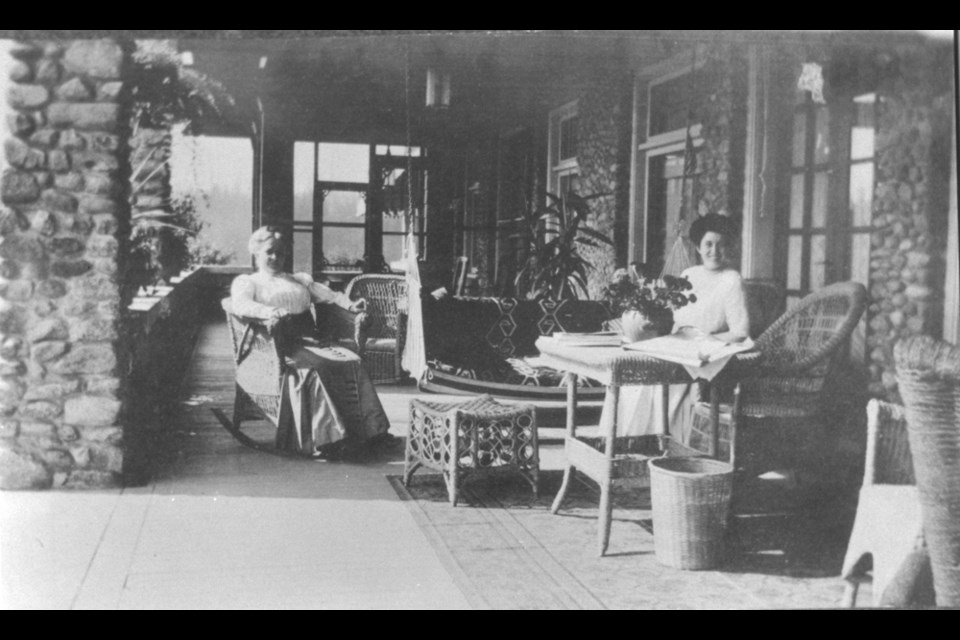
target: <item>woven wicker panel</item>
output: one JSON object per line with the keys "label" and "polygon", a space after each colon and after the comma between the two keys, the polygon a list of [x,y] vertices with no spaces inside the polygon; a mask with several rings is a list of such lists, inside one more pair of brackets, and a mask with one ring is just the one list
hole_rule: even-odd
{"label": "woven wicker panel", "polygon": [[920,498],[924,532],[930,551],[937,605],[945,607],[960,607],[960,348],[925,336],[916,336],[900,342],[893,348],[900,393],[904,401],[910,446]]}
{"label": "woven wicker panel", "polygon": [[363,365],[373,383],[386,383],[398,381],[402,376],[402,371],[400,365],[400,359],[396,351],[378,351],[367,349],[363,355]]}
{"label": "woven wicker panel", "polygon": [[[440,471],[449,476],[453,474],[468,475],[475,472],[506,468],[513,469],[526,479],[537,492],[539,463],[535,408],[528,404],[505,405],[497,402],[489,395],[482,395],[462,403],[437,403],[413,399],[410,405],[410,425],[407,441],[406,462],[407,478],[416,466],[423,465]],[[457,451],[453,450],[453,429],[457,435]],[[455,490],[451,488],[451,502],[456,503]]]}
{"label": "woven wicker panel", "polygon": [[652,460],[650,464],[652,512],[655,525],[654,536],[655,551],[658,562],[680,569],[709,569],[723,562],[726,550],[724,537],[727,525],[732,487],[733,468],[724,463],[698,458],[664,458]]}
{"label": "woven wicker panel", "polygon": [[227,314],[228,323],[237,371],[237,382],[251,397],[260,396],[279,396],[281,385],[282,363],[278,346],[275,340],[262,325],[245,322],[230,312],[229,298],[222,303]]}
{"label": "woven wicker panel", "polygon": [[405,312],[407,292],[404,276],[398,275],[366,274],[352,279],[346,291],[347,296],[353,301],[362,298],[367,301],[367,312],[373,320],[367,334],[369,338],[385,338],[398,339],[400,335],[400,316]]}
{"label": "woven wicker panel", "polygon": [[[836,361],[841,347],[848,339],[864,311],[867,300],[865,287],[857,283],[845,282],[831,285],[809,295],[782,316],[757,339],[757,346],[763,355],[761,373],[744,384],[745,413],[750,414],[749,404],[768,404],[779,397],[784,398],[792,394],[818,394],[822,389],[826,378]],[[785,417],[796,417],[794,409],[787,409]],[[771,415],[768,409],[755,412],[761,415]]]}

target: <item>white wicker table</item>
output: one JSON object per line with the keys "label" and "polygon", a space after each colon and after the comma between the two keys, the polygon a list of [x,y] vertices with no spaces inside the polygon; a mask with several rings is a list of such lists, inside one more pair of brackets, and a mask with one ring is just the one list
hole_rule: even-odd
{"label": "white wicker table", "polygon": [[[668,388],[670,384],[690,383],[692,379],[683,366],[615,346],[585,347],[565,345],[545,336],[536,342],[542,363],[568,373],[565,455],[566,459],[562,484],[550,510],[555,513],[560,509],[575,471],[579,471],[599,484],[601,491],[598,538],[598,552],[602,557],[608,548],[612,515],[612,490],[617,487],[649,487],[648,461],[652,458],[667,456],[703,456],[701,452],[681,444],[668,435]],[[620,387],[631,385],[661,385],[664,398],[659,435],[616,438],[616,418]],[[576,432],[577,382],[578,375],[599,381],[606,386],[605,408],[613,417],[604,433],[598,438],[578,437]],[[718,450],[719,393],[717,384],[711,384],[711,456]],[[736,358],[748,361],[756,358],[755,354],[741,355]]]}
{"label": "white wicker table", "polygon": [[469,475],[510,470],[518,473],[531,484],[534,496],[538,496],[539,458],[535,406],[531,404],[500,404],[489,395],[482,395],[465,402],[453,403],[439,403],[413,399],[410,403],[410,425],[406,443],[404,483],[408,487],[412,475],[421,465],[440,471],[446,484],[451,505],[457,506],[459,487],[464,477]]}

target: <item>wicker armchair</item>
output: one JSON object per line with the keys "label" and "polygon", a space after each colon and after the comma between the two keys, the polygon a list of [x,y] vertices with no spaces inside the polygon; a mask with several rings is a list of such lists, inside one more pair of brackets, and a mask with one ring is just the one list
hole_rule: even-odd
{"label": "wicker armchair", "polygon": [[[729,447],[729,460],[739,471],[753,475],[772,470],[790,468],[819,458],[825,402],[823,391],[826,380],[863,312],[867,302],[867,293],[862,285],[850,281],[831,285],[809,295],[785,313],[755,341],[762,354],[761,365],[752,364],[737,377],[741,378],[741,395],[735,431],[730,429],[733,419],[730,407],[722,407],[720,418],[721,455],[724,441]],[[693,433],[709,432],[710,408],[708,403],[697,403],[694,412]],[[695,447],[702,448],[703,443],[691,442]]]}
{"label": "wicker armchair", "polygon": [[296,328],[288,326],[290,322],[298,322],[299,318],[291,316],[282,320],[271,332],[261,320],[238,316],[233,313],[230,297],[221,301],[227,320],[236,368],[236,386],[232,420],[217,408],[213,410],[218,419],[229,432],[242,443],[255,449],[281,453],[274,445],[256,441],[242,431],[241,426],[244,420],[265,418],[276,426],[279,417],[283,379],[285,369],[283,339],[290,329],[306,330],[315,329],[322,338],[356,349],[357,338],[365,317],[332,304],[318,303],[314,305],[314,315],[317,321],[314,326]]}
{"label": "wicker armchair", "polygon": [[860,491],[855,522],[849,541],[841,575],[846,582],[842,606],[855,607],[859,585],[864,577],[864,556],[872,556],[872,590],[874,606],[903,606],[911,604],[921,597],[916,585],[929,570],[929,564],[923,544],[919,497],[915,484],[904,411],[900,406],[873,399],[867,404],[867,444],[863,483]]}
{"label": "wicker armchair", "polygon": [[348,285],[346,293],[352,300],[362,298],[366,300],[368,319],[358,336],[359,353],[373,383],[396,382],[402,379],[401,359],[406,335],[407,307],[407,291],[405,277],[401,275],[366,274],[355,277]]}
{"label": "wicker armchair", "polygon": [[897,343],[894,352],[899,390],[904,402],[910,447],[919,495],[924,534],[929,548],[937,607],[960,607],[960,347],[936,340],[928,336],[915,336]]}

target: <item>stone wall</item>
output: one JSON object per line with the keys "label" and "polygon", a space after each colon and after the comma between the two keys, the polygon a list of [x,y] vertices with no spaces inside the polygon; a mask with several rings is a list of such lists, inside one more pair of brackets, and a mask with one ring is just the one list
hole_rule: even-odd
{"label": "stone wall", "polygon": [[870,393],[899,403],[892,353],[894,344],[905,337],[922,334],[940,336],[943,312],[944,262],[946,243],[949,156],[950,112],[953,106],[948,77],[937,77],[937,71],[951,69],[950,59],[937,60],[931,53],[904,53],[889,69],[878,91],[879,97],[876,148],[876,170],[871,242],[870,283],[871,302],[867,314],[869,326],[867,341],[869,349]]}
{"label": "stone wall", "polygon": [[123,464],[123,430],[118,423],[121,400],[121,371],[124,359],[118,347],[121,310],[118,263],[127,215],[124,171],[129,172],[123,110],[119,98],[124,85],[121,79],[127,55],[121,46],[110,40],[18,44],[12,52],[11,85],[7,98],[13,112],[4,149],[11,168],[3,174],[0,219],[0,451],[0,489],[107,486],[118,483]]}
{"label": "stone wall", "polygon": [[745,101],[746,61],[740,48],[727,45],[711,47],[702,73],[708,84],[698,89],[697,116],[702,125],[701,135],[704,141],[698,153],[698,176],[694,186],[696,209],[699,214],[718,213],[733,216],[738,222],[742,220],[743,157],[746,118]]}
{"label": "stone wall", "polygon": [[[595,84],[579,98],[578,162],[580,170],[580,194],[587,196],[601,194],[599,198],[590,201],[591,214],[588,224],[613,240],[619,236],[624,239],[627,222],[625,213],[628,209],[629,190],[631,81],[629,76],[610,73],[593,79]],[[588,292],[591,299],[598,299],[602,288],[609,283],[618,261],[617,247],[604,246],[590,247],[580,245],[580,252],[593,268],[588,271]],[[620,253],[625,254],[625,246]]]}

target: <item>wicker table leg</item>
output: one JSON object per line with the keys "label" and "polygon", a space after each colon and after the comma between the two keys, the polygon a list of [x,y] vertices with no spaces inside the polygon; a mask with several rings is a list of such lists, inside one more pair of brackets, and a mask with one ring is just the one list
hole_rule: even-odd
{"label": "wicker table leg", "polygon": [[[566,434],[566,440],[575,439],[576,435],[577,383],[578,385],[578,375],[570,373],[567,378]],[[570,485],[570,481],[574,471],[573,465],[567,460],[565,466],[561,487],[551,507],[551,513],[556,514],[559,510],[565,497]]]}
{"label": "wicker table leg", "polygon": [[601,557],[606,553],[609,543],[613,507],[612,494],[612,477],[614,450],[617,431],[617,416],[619,393],[619,387],[611,384],[607,389],[607,401],[612,408],[609,429],[606,435],[605,450],[606,475],[600,480],[601,494],[599,509],[598,551]]}

